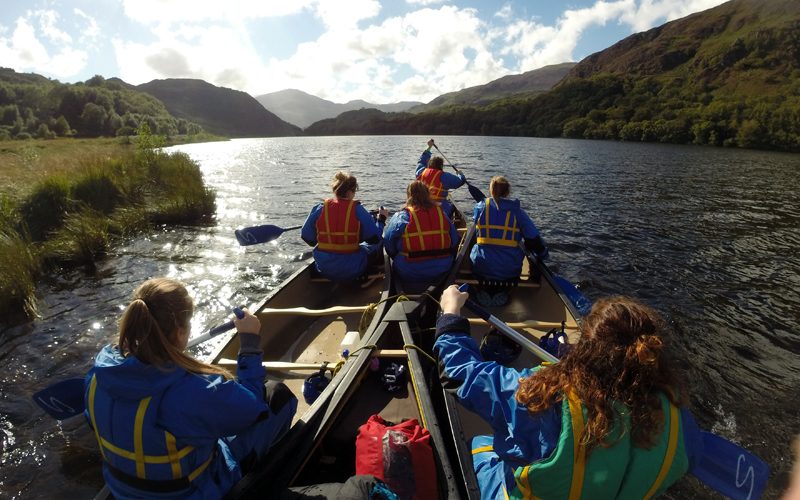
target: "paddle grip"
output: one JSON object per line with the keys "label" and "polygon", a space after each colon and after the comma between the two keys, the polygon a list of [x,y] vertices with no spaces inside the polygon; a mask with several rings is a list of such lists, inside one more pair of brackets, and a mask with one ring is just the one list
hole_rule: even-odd
{"label": "paddle grip", "polygon": [[[236,326],[232,320],[212,328],[209,332],[191,340],[186,347],[192,347],[200,344],[218,335],[234,328]],[[244,317],[244,311],[238,307],[233,307],[233,312],[239,320]]]}
{"label": "paddle grip", "polygon": [[[484,320],[489,321],[489,317],[491,316],[490,312],[471,299],[468,298],[466,301],[465,306],[474,313]],[[462,292],[470,293],[470,286],[467,282],[459,286],[459,291]]]}

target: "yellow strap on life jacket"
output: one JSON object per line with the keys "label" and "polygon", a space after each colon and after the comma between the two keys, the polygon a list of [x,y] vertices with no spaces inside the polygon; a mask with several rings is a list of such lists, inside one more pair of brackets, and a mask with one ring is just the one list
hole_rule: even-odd
{"label": "yellow strap on life jacket", "polygon": [[583,416],[582,406],[577,396],[574,391],[570,390],[567,394],[568,402],[572,419],[573,435],[573,461],[574,459],[572,479],[568,499],[573,500],[580,499],[584,480],[586,461],[586,448],[582,445],[581,440],[584,430],[585,424]]}
{"label": "yellow strap on life jacket", "polygon": [[[485,202],[484,217],[480,218],[477,225],[478,232],[477,239],[477,243],[481,245],[491,244],[501,246],[515,247],[519,244],[516,236],[520,231],[517,221],[515,216],[512,224],[511,217],[511,211],[508,211],[503,225],[490,224],[489,215],[492,198],[486,198]],[[491,236],[491,230],[500,230],[504,232],[501,238],[496,238]],[[499,212],[499,204],[497,206]]]}
{"label": "yellow strap on life jacket", "polygon": [[176,439],[171,433],[165,431],[165,440],[172,471],[173,479],[177,479],[182,477],[182,469],[178,455]]}
{"label": "yellow strap on life jacket", "polygon": [[144,457],[145,456],[143,442],[143,432],[144,418],[148,407],[152,397],[146,397],[141,400],[137,409],[134,426],[134,449],[136,465],[136,471],[137,477],[144,479],[146,478]]}
{"label": "yellow strap on life jacket", "polygon": [[[165,431],[168,455],[144,455],[143,438],[143,429],[144,419],[151,397],[144,398],[140,401],[135,420],[134,429],[134,451],[127,450],[115,445],[101,436],[96,422],[95,411],[95,398],[97,386],[96,373],[90,380],[88,409],[92,426],[104,460],[107,460],[106,451],[123,458],[136,462],[136,473],[139,478],[146,479],[145,464],[171,464],[173,479],[182,478],[180,461],[195,449],[192,445],[178,449],[173,435]],[[191,482],[209,465],[214,456],[213,451],[206,461],[189,474],[188,478]]]}
{"label": "yellow strap on life jacket", "polygon": [[91,422],[103,459],[106,460],[105,452],[105,448],[103,445],[103,440],[99,434],[98,427],[97,427],[94,409],[94,404],[97,385],[96,378],[96,374],[94,374],[90,382],[89,395],[89,406],[88,408]]}
{"label": "yellow strap on life jacket", "polygon": [[644,498],[649,499],[656,493],[665,479],[672,465],[677,448],[679,431],[679,416],[678,409],[674,404],[670,403],[669,422],[669,432],[668,443],[665,457],[658,475],[656,479],[646,494]]}

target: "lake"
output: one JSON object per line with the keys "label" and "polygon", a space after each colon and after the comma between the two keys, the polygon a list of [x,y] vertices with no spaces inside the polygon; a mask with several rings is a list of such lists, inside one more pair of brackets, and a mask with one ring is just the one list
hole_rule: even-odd
{"label": "lake", "polygon": [[[491,176],[505,174],[512,183],[512,196],[520,198],[550,247],[550,267],[580,286],[589,299],[617,293],[632,296],[658,309],[675,328],[678,351],[689,372],[692,407],[700,425],[739,443],[766,460],[774,471],[766,497],[775,499],[786,487],[792,459],[789,444],[800,431],[800,335],[796,332],[800,316],[800,155],[716,148],[551,139],[459,136],[434,138],[444,154],[486,193]],[[40,286],[41,319],[0,331],[0,358],[4,366],[0,404],[0,498],[90,497],[102,486],[96,442],[80,416],[58,424],[32,403],[30,394],[62,379],[85,374],[97,349],[116,338],[116,321],[134,288],[148,277],[166,275],[186,282],[197,304],[192,328],[195,336],[226,319],[233,305],[255,303],[299,267],[310,254],[298,231],[287,232],[270,244],[239,247],[232,232],[238,227],[267,223],[285,227],[301,224],[313,204],[329,194],[328,184],[335,170],[346,169],[359,178],[359,198],[367,208],[399,209],[426,137],[380,137],[257,138],[178,146],[200,164],[208,184],[218,192],[215,226],[158,228],[118,246],[90,275],[80,269],[55,277]],[[684,480],[668,493],[673,498],[714,496],[694,479]],[[465,187],[454,192],[456,203],[467,212],[473,203]],[[212,350],[208,344],[198,348],[198,355]]]}

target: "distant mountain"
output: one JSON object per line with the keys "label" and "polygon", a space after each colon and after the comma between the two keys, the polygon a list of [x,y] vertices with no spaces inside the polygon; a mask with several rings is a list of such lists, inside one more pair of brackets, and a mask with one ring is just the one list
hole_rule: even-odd
{"label": "distant mountain", "polygon": [[246,93],[226,88],[218,87],[201,80],[191,79],[168,79],[153,81],[134,87],[151,95],[162,101],[169,112],[174,116],[200,124],[209,133],[232,137],[268,137],[301,135],[302,131],[297,127],[282,120],[259,104],[253,97]]}
{"label": "distant mountain", "polygon": [[546,66],[520,74],[505,76],[483,85],[475,86],[458,91],[444,94],[425,104],[413,107],[408,111],[419,112],[430,110],[437,107],[452,105],[476,105],[481,106],[505,97],[525,95],[532,96],[551,90],[559,81],[563,79],[576,64],[572,62]]}
{"label": "distant mountain", "polygon": [[631,36],[581,61],[551,90],[533,97],[517,93],[484,106],[466,105],[441,106],[419,114],[353,114],[316,123],[305,130],[307,135],[370,134],[387,129],[396,134],[453,134],[510,135],[619,140],[641,142],[659,142],[800,151],[800,11],[795,0],[733,0],[718,6]]}
{"label": "distant mountain", "polygon": [[376,109],[386,112],[396,112],[403,111],[423,103],[417,102],[402,102],[378,105],[361,100],[355,100],[342,104],[329,101],[295,89],[289,89],[257,96],[256,100],[265,108],[287,122],[291,123],[304,128],[319,120],[336,117],[343,112],[362,109]]}

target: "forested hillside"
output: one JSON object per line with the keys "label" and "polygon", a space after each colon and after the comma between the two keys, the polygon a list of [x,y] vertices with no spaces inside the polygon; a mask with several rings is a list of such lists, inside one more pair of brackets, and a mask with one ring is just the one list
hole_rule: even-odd
{"label": "forested hillside", "polygon": [[800,11],[795,0],[734,0],[719,6],[632,36],[581,61],[555,89],[532,98],[516,96],[493,102],[486,106],[450,106],[415,115],[354,112],[314,124],[305,131],[312,135],[363,134],[465,134],[563,137],[704,144],[800,151]]}
{"label": "forested hillside", "polygon": [[520,74],[505,76],[486,84],[466,88],[462,90],[441,95],[426,104],[413,107],[408,111],[415,112],[429,111],[438,107],[454,105],[486,105],[494,101],[511,96],[524,97],[531,97],[550,90],[569,73],[576,63],[562,63],[560,64],[550,65]]}
{"label": "forested hillside", "polygon": [[167,79],[153,81],[135,87],[158,98],[174,116],[197,122],[207,131],[214,134],[232,137],[259,137],[292,136],[302,134],[300,128],[284,121],[263,107],[252,96],[243,92],[216,86],[201,80],[193,79]]}
{"label": "forested hillside", "polygon": [[193,134],[202,131],[200,126],[187,120],[173,117],[159,100],[147,94],[131,89],[119,80],[106,80],[98,75],[83,83],[65,84],[34,74],[17,73],[12,69],[0,68],[0,139],[52,138],[59,136],[96,137],[101,136],[132,135],[141,123],[147,123],[153,133],[169,136],[180,134]]}

